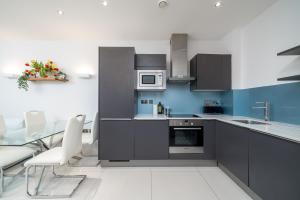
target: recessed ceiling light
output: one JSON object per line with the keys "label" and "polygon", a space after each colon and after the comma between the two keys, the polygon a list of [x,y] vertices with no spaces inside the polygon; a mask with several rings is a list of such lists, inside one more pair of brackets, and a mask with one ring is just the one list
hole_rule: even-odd
{"label": "recessed ceiling light", "polygon": [[219,8],[220,7],[222,6],[222,1],[218,1],[215,3],[215,7]]}
{"label": "recessed ceiling light", "polygon": [[106,7],[108,5],[108,1],[104,0],[102,0],[101,3],[102,5]]}
{"label": "recessed ceiling light", "polygon": [[64,14],[64,11],[62,10],[57,10],[57,14],[61,16],[62,15]]}
{"label": "recessed ceiling light", "polygon": [[158,3],[159,8],[163,8],[167,7],[169,3],[168,2],[167,0],[159,0]]}

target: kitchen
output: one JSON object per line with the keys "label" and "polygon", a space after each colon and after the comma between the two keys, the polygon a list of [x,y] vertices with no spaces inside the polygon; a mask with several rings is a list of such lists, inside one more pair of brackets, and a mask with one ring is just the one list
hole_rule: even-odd
{"label": "kitchen", "polygon": [[[24,175],[31,172],[28,163],[38,160],[45,153],[53,151],[42,138],[16,146],[43,145],[36,155],[4,168],[0,161],[2,185],[0,197],[4,199],[45,198],[67,197],[71,199],[105,199],[110,200],[127,199],[164,200],[169,199],[242,200],[296,200],[300,199],[299,185],[300,179],[300,103],[299,66],[300,62],[299,17],[298,9],[300,5],[297,0],[284,0],[242,1],[230,0],[214,1],[210,0],[185,2],[171,0],[147,1],[133,0],[122,2],[117,0],[85,2],[47,2],[47,11],[40,13],[42,4],[30,0],[23,10],[16,9],[17,1],[0,3],[3,27],[0,36],[0,84],[4,95],[0,101],[0,150],[14,146],[6,135],[28,127],[22,113],[29,111],[46,111],[47,122],[67,120],[70,115],[86,118],[81,133],[93,133],[94,140],[83,146],[79,154],[72,156],[65,166],[54,166],[57,173],[84,177],[81,181],[52,179],[47,169],[37,167],[34,171],[39,177]],[[20,67],[30,58],[43,60],[52,57],[67,76],[65,80],[28,81],[29,91],[21,91],[15,85],[21,71]],[[38,19],[34,13],[28,13],[33,8],[40,16],[45,14],[45,19]],[[15,179],[9,179],[15,168],[20,168]],[[12,17],[18,11],[21,18],[13,22]],[[84,146],[88,146],[93,156],[84,153]],[[68,128],[60,129],[54,135],[68,132]],[[34,186],[25,182],[36,178]],[[63,140],[56,148],[65,145]],[[6,124],[6,128],[2,129],[1,123]],[[12,107],[12,99],[21,99],[14,102]]]}
{"label": "kitchen", "polygon": [[[100,130],[99,151],[99,159],[103,167],[172,166],[218,166],[254,198],[280,199],[284,198],[293,199],[298,195],[296,183],[300,178],[290,171],[290,166],[300,166],[300,161],[294,159],[299,151],[297,129],[289,131],[296,137],[284,135],[285,131],[278,133],[282,130],[289,128],[288,124],[282,124],[270,121],[270,101],[254,102],[258,105],[251,108],[258,109],[264,114],[263,120],[237,116],[228,116],[228,109],[222,107],[222,96],[231,89],[231,55],[225,54],[198,54],[193,57],[188,65],[187,56],[188,34],[172,34],[170,41],[171,61],[168,81],[166,66],[166,55],[158,54],[135,54],[134,47],[99,47],[99,95]],[[172,84],[176,84],[180,88],[191,88],[189,92],[200,91],[212,91],[215,99],[204,99],[203,110],[199,110],[194,113],[177,113],[173,111],[173,107],[163,106],[160,99]],[[276,187],[276,193],[268,187],[279,173],[278,180],[283,184]],[[154,109],[148,113],[142,113],[138,109],[145,105]],[[150,92],[156,99],[146,98],[140,92]],[[265,165],[270,165],[270,171],[265,172]],[[276,167],[276,163],[282,163],[280,167]],[[287,158],[283,155],[292,156]],[[113,103],[114,107],[109,107]]]}

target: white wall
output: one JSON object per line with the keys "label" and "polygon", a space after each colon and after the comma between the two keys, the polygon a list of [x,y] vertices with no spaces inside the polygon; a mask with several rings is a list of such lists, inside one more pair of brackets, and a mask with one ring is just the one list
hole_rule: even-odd
{"label": "white wall", "polygon": [[[234,81],[239,86],[236,88],[247,88],[271,85],[283,83],[277,81],[277,78],[291,73],[291,71],[297,71],[300,75],[300,59],[296,56],[286,56],[278,57],[277,53],[295,46],[300,45],[300,11],[299,13],[300,4],[300,0],[280,0],[255,19],[249,24],[239,30],[232,32],[223,39],[228,42],[227,45],[228,49],[234,54],[233,67],[234,73],[239,73],[239,81],[237,75]],[[240,72],[236,71],[240,68]]]}
{"label": "white wall", "polygon": [[227,51],[231,54],[232,54],[232,88],[235,89],[239,89],[243,87],[243,81],[246,77],[243,77],[243,53],[242,55],[243,47],[243,35],[241,29],[236,29],[223,38],[223,42],[226,47]]}
{"label": "white wall", "polygon": [[[49,119],[65,119],[72,114],[86,113],[90,119],[98,107],[98,46],[134,46],[137,53],[163,53],[168,54],[168,61],[170,49],[169,41],[124,41],[86,42],[82,41],[78,42],[70,41],[42,41],[24,40],[22,41],[0,41],[0,74],[7,73],[20,73],[25,69],[24,64],[34,58],[45,61],[49,58],[53,59],[70,77],[70,81],[65,83],[47,82],[30,83],[30,88],[28,92],[17,89],[16,79],[10,79],[0,76],[0,89],[1,93],[0,104],[0,113],[7,117],[22,117],[24,111],[33,110],[45,110]],[[226,50],[222,42],[214,41],[194,41],[189,43],[189,58],[198,52],[209,53],[224,53]],[[93,79],[79,79],[76,75],[77,72],[87,72],[93,74]]]}
{"label": "white wall", "polygon": [[[57,41],[6,41],[0,43],[0,73],[19,73],[25,69],[24,63],[29,61],[34,58],[45,61],[49,58],[53,59],[63,71],[70,75],[70,81],[65,83],[49,82],[40,82],[30,83],[30,88],[28,92],[18,89],[16,79],[8,79],[2,76],[0,78],[1,95],[0,104],[0,113],[7,117],[22,117],[22,112],[30,110],[42,110],[46,111],[48,118],[65,119],[72,114],[85,113],[91,116],[97,109],[97,44]],[[83,80],[76,77],[76,73],[80,71],[94,74],[92,79]]]}

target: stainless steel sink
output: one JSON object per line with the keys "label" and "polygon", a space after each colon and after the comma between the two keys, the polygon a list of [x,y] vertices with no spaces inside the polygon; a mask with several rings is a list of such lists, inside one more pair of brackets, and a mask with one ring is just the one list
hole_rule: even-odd
{"label": "stainless steel sink", "polygon": [[251,120],[231,120],[233,121],[246,124],[257,125],[269,125],[271,124],[263,122]]}

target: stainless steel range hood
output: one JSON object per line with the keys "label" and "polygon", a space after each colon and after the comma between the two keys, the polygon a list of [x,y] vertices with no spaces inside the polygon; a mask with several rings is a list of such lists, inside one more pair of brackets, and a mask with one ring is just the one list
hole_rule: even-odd
{"label": "stainless steel range hood", "polygon": [[171,51],[170,76],[168,79],[169,82],[177,82],[175,83],[182,82],[188,82],[192,80],[195,80],[195,78],[190,76],[190,71],[187,54],[188,34],[172,34],[170,43],[171,45]]}

